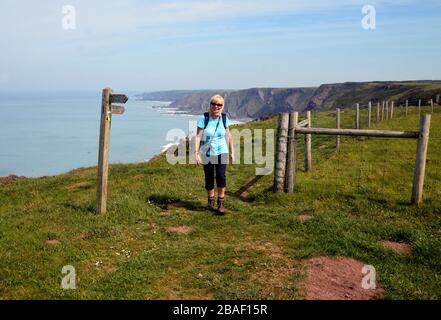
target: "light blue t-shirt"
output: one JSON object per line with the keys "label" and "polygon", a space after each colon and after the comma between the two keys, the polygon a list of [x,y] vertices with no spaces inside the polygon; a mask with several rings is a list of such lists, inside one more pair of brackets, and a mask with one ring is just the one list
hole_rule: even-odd
{"label": "light blue t-shirt", "polygon": [[[222,154],[229,153],[228,144],[227,146],[226,129],[230,124],[229,119],[230,118],[226,117],[226,128],[224,127],[221,115],[218,119],[214,119],[209,116],[209,121],[206,128],[204,130],[205,120],[204,115],[201,115],[198,120],[197,124],[198,128],[204,129],[203,136],[201,142],[201,146],[209,143],[212,138],[211,146],[208,156],[216,156]],[[219,120],[219,125],[217,131],[216,127]],[[214,134],[216,129],[216,134],[212,140]]]}

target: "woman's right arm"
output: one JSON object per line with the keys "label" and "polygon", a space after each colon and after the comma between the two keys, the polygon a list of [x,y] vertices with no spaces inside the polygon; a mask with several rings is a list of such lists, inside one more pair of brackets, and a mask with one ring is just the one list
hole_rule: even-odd
{"label": "woman's right arm", "polygon": [[203,135],[204,129],[202,129],[198,127],[197,130],[197,132],[195,138],[195,154],[196,164],[199,165],[202,163],[200,153],[200,143]]}

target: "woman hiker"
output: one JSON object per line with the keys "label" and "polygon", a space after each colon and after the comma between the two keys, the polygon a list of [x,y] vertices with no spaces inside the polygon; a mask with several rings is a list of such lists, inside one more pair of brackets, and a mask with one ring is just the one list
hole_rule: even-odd
{"label": "woman hiker", "polygon": [[[216,174],[216,183],[218,191],[218,214],[225,215],[225,208],[224,203],[226,183],[226,169],[228,161],[234,162],[234,156],[233,139],[229,129],[229,120],[226,114],[222,113],[224,106],[224,100],[220,95],[216,95],[211,98],[208,112],[200,116],[197,123],[197,132],[195,140],[196,148],[196,161],[197,165],[203,164],[205,176],[205,189],[207,190],[208,200],[207,208],[214,211],[215,193],[214,188],[215,172]],[[228,137],[228,146],[226,139]]]}

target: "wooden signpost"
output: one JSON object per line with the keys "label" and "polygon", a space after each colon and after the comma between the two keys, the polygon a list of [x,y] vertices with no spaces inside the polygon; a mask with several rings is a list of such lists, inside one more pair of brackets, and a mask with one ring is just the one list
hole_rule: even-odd
{"label": "wooden signpost", "polygon": [[102,214],[106,212],[107,190],[108,174],[109,154],[111,119],[112,114],[123,114],[125,110],[123,106],[117,105],[113,105],[113,103],[120,103],[124,104],[128,101],[128,97],[125,95],[114,95],[112,89],[108,88],[104,88],[102,94],[101,117],[100,128],[99,145],[98,166],[97,189],[97,198],[96,211],[98,214]]}

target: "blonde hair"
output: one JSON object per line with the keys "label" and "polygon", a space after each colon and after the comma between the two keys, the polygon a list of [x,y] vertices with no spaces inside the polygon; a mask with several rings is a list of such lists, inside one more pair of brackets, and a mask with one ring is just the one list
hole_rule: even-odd
{"label": "blonde hair", "polygon": [[208,111],[211,111],[210,106],[211,108],[211,103],[223,104],[222,105],[221,113],[222,112],[223,112],[225,106],[225,102],[223,97],[221,95],[217,94],[212,97],[211,96],[210,102],[208,107]]}

